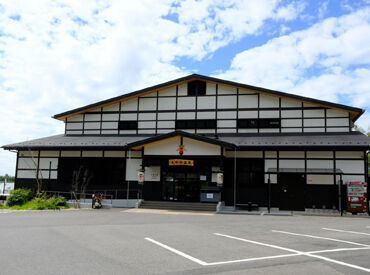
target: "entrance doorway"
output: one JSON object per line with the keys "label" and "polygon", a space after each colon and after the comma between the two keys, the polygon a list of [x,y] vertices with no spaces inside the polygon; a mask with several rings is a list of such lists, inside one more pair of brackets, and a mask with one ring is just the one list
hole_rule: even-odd
{"label": "entrance doorway", "polygon": [[190,171],[165,171],[163,175],[163,180],[162,199],[168,201],[194,202],[200,202],[200,194],[202,182],[203,183],[207,182],[208,176],[203,174],[199,172]]}
{"label": "entrance doorway", "polygon": [[288,210],[305,211],[305,198],[306,180],[304,174],[296,173],[282,173],[278,175],[279,200],[279,210]]}

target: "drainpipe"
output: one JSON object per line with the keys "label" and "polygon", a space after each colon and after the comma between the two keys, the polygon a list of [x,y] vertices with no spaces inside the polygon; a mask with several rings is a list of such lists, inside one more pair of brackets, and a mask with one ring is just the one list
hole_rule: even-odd
{"label": "drainpipe", "polygon": [[236,146],[234,149],[234,212],[236,209]]}

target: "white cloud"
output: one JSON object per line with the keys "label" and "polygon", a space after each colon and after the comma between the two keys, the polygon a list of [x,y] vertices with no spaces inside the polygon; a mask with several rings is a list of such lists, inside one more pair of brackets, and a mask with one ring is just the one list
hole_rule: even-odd
{"label": "white cloud", "polygon": [[[230,69],[216,76],[256,85],[331,101],[334,101],[370,109],[370,86],[369,82],[370,76],[370,21],[370,8],[365,8],[344,16],[336,18],[329,18],[302,31],[293,32],[287,35],[272,39],[262,46],[241,52],[233,59]],[[368,120],[360,120],[365,129],[368,125]]]}
{"label": "white cloud", "polygon": [[[0,128],[4,129],[0,137],[1,145],[63,132],[63,123],[49,118],[54,114],[90,103],[181,76],[188,73],[185,69],[174,66],[172,61],[182,57],[200,60],[228,43],[237,41],[246,35],[253,35],[261,33],[266,20],[281,20],[282,8],[287,5],[287,10],[291,10],[290,6],[277,0],[245,1],[241,0],[213,1],[209,0],[201,1],[186,0],[173,2],[169,0],[157,1],[144,0],[134,1],[103,0],[99,1],[81,0],[58,1],[36,0],[31,1],[11,0],[2,0],[0,5],[0,97],[2,101],[0,112]],[[14,173],[14,155],[0,150],[0,173]],[[288,11],[285,20],[293,18]],[[177,18],[172,21],[166,17]]]}

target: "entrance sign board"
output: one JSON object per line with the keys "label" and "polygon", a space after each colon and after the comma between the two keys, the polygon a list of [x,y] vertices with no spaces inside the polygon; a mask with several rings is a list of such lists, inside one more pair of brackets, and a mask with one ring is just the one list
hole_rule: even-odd
{"label": "entrance sign board", "polygon": [[194,166],[194,160],[177,159],[169,159],[169,166]]}
{"label": "entrance sign board", "polygon": [[350,212],[362,213],[367,211],[367,183],[365,182],[347,182],[347,211]]}

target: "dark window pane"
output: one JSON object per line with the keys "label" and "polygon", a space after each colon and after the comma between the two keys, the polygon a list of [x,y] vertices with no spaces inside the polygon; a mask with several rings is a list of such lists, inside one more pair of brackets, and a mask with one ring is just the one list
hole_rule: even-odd
{"label": "dark window pane", "polygon": [[260,119],[259,122],[259,127],[262,128],[279,128],[280,126],[280,119]]}
{"label": "dark window pane", "polygon": [[205,95],[206,93],[206,82],[204,81],[196,80],[194,81],[188,82],[188,96]]}
{"label": "dark window pane", "polygon": [[136,121],[119,121],[119,122],[118,126],[119,130],[137,130],[138,126],[138,122]]}

